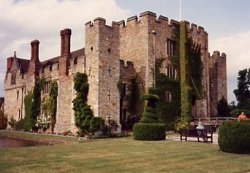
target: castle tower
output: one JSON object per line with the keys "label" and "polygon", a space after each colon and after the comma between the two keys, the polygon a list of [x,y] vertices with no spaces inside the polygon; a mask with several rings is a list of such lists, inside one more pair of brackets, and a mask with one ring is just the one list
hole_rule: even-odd
{"label": "castle tower", "polygon": [[218,102],[224,97],[226,100],[227,98],[227,90],[226,63],[226,55],[227,54],[223,53],[221,55],[219,51],[214,51],[212,56],[210,57],[209,58],[209,86],[210,94],[209,92],[210,104],[211,116],[217,116],[217,108]]}
{"label": "castle tower", "polygon": [[113,22],[112,27],[106,25],[105,19],[101,18],[96,18],[93,23],[89,22],[85,24],[85,40],[86,68],[86,72],[88,76],[88,80],[90,85],[88,98],[88,102],[93,110],[95,116],[103,117],[106,120],[110,118],[114,120],[119,123],[119,92],[117,87],[117,83],[119,80],[120,71],[119,50],[119,25]]}

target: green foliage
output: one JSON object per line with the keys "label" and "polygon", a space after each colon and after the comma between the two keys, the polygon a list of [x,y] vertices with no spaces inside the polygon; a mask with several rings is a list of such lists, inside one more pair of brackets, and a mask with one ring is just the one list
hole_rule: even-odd
{"label": "green foliage", "polygon": [[141,96],[141,99],[147,101],[144,111],[143,116],[140,122],[135,124],[133,128],[133,133],[134,139],[139,140],[164,140],[165,138],[165,131],[166,129],[165,124],[161,123],[160,124],[158,120],[157,103],[160,98],[159,97],[159,96],[151,94],[146,94]]}
{"label": "green foliage", "polygon": [[218,105],[217,106],[218,116],[223,117],[227,117],[231,114],[230,113],[227,101],[223,96],[221,100],[220,99]]}
{"label": "green foliage", "polygon": [[58,89],[58,85],[56,81],[54,79],[51,84],[50,90],[49,94],[51,99],[51,128],[52,132],[54,131],[54,127],[56,122],[56,117],[57,107],[57,103]]}
{"label": "green foliage", "polygon": [[131,115],[135,115],[139,112],[140,102],[140,92],[139,85],[137,81],[137,77],[136,77],[132,79],[131,80],[131,90],[128,100],[129,101],[128,110]]}
{"label": "green foliage", "polygon": [[243,69],[238,72],[238,76],[237,81],[238,79],[237,89],[234,90],[234,93],[238,102],[234,107],[231,107],[231,115],[234,116],[239,115],[239,113],[244,112],[249,116],[250,116],[250,69]]}
{"label": "green foliage", "polygon": [[[87,76],[86,74],[77,72],[74,78],[74,88],[76,91],[76,97],[73,101],[73,109],[75,113],[75,125],[79,128],[80,134],[81,135],[83,135],[85,133],[94,133],[94,131],[99,129],[99,126],[101,126],[101,118],[96,119],[93,114],[93,112],[90,107],[87,103],[87,99],[89,88],[89,86]],[[92,124],[93,126],[90,125]]]}
{"label": "green foliage", "polygon": [[136,123],[133,128],[133,138],[136,140],[147,140],[151,141],[160,140],[165,140],[166,135],[165,134],[165,125],[161,123]]}
{"label": "green foliage", "polygon": [[15,123],[15,130],[23,130],[24,128],[24,123],[25,123],[24,119],[21,119]]}
{"label": "green foliage", "polygon": [[234,108],[230,113],[232,117],[237,117],[243,112],[248,116],[246,117],[250,118],[250,108],[249,110],[245,109],[242,109]]}
{"label": "green foliage", "polygon": [[184,121],[183,121],[180,119],[178,119],[175,124],[175,129],[178,133],[180,130],[187,129],[188,127],[188,123]]}
{"label": "green foliage", "polygon": [[[41,107],[43,111],[45,116],[45,120],[48,121],[48,120],[52,123],[43,124],[43,118],[41,118],[39,119],[40,127],[43,127],[41,128],[46,129],[49,125],[50,124],[51,131],[52,133],[54,132],[54,128],[56,121],[57,102],[58,88],[58,87],[57,83],[54,79],[51,83],[49,91],[49,96],[46,96],[43,100],[41,106]],[[45,125],[46,127],[43,126]]]}
{"label": "green foliage", "polygon": [[33,94],[30,90],[26,96],[25,95],[24,102],[25,110],[24,125],[24,129],[25,131],[29,131],[31,130],[34,125],[35,127],[35,120],[33,118],[33,113],[32,106],[33,108],[32,104],[33,106],[32,98],[33,100]]}
{"label": "green foliage", "polygon": [[238,108],[244,108],[249,104],[246,104],[246,102],[250,103],[250,88],[249,90],[250,84],[250,69],[243,69],[245,70],[240,70],[238,73],[238,80],[237,89],[234,90],[234,93],[238,102]]}
{"label": "green foliage", "polygon": [[4,114],[3,110],[0,109],[0,129],[6,129],[8,120],[6,116]]}
{"label": "green foliage", "polygon": [[183,121],[190,122],[191,120],[191,89],[190,85],[189,80],[190,73],[188,67],[189,63],[188,61],[189,57],[187,49],[188,41],[187,35],[186,24],[185,22],[181,22],[180,25],[180,42],[179,40],[180,48],[180,79],[181,97],[181,116],[183,120]]}
{"label": "green foliage", "polygon": [[159,96],[151,94],[145,94],[141,96],[142,101],[143,100],[147,100],[148,102],[148,104],[153,104],[154,106],[152,107],[155,107],[156,104],[155,104],[158,100],[159,102]]}
{"label": "green foliage", "polygon": [[[157,105],[157,109],[159,117],[160,120],[165,123],[168,129],[174,129],[174,124],[176,120],[180,115],[180,85],[178,81],[169,79],[165,74],[161,73],[156,73],[156,84],[155,88],[150,88],[149,93],[158,95],[159,97],[159,101]],[[171,92],[172,97],[172,101],[167,101],[166,98],[166,93],[167,91]],[[158,69],[161,65],[156,68]]]}
{"label": "green foliage", "polygon": [[93,117],[90,121],[90,132],[93,133],[97,131],[102,130],[105,125],[105,122],[103,118],[99,117]]}
{"label": "green foliage", "polygon": [[[42,84],[44,83],[44,79],[36,79],[35,84],[33,91],[33,97],[32,112],[32,120],[36,121],[37,117],[40,115],[41,99],[41,91],[43,86]],[[35,126],[31,127],[34,128],[34,127]]]}
{"label": "green foliage", "polygon": [[121,77],[120,77],[118,82],[117,83],[117,87],[119,91],[121,99],[124,95],[124,90],[125,90]]}
{"label": "green foliage", "polygon": [[8,123],[10,125],[11,129],[13,129],[14,131],[15,127],[16,121],[13,117],[11,117]]}
{"label": "green foliage", "polygon": [[[156,104],[159,99],[159,96],[151,94],[144,94],[146,95],[142,95],[141,98],[142,100],[146,100],[147,101],[144,113],[143,114],[143,118],[142,116],[141,122],[146,123],[154,123],[158,122],[158,117],[157,110],[156,106],[157,106]],[[147,111],[150,110],[150,112]],[[151,113],[154,112],[156,113]]]}
{"label": "green foliage", "polygon": [[234,153],[250,153],[250,124],[248,123],[234,121],[232,122],[225,122],[220,126],[218,142],[220,149],[225,152]]}

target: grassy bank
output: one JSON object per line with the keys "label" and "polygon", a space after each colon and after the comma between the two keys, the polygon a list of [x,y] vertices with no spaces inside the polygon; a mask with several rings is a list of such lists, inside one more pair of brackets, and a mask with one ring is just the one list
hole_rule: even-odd
{"label": "grassy bank", "polygon": [[250,170],[250,155],[241,155],[224,153],[219,151],[218,145],[193,142],[181,142],[165,141],[151,142],[135,141],[130,138],[118,138],[120,139],[92,140],[81,143],[61,144],[33,147],[0,150],[0,172],[13,173],[21,172],[30,173],[34,172],[38,173],[49,172],[85,172],[94,173],[103,172],[107,173],[126,172],[146,172],[150,173],[159,172],[203,172],[201,173],[212,172],[228,173],[233,172],[246,172]]}
{"label": "grassy bank", "polygon": [[53,144],[64,143],[68,143],[77,142],[77,138],[76,137],[62,136],[57,135],[41,134],[31,133],[25,132],[1,130],[0,133],[0,137],[5,137],[19,139],[31,141],[35,141],[43,143]]}

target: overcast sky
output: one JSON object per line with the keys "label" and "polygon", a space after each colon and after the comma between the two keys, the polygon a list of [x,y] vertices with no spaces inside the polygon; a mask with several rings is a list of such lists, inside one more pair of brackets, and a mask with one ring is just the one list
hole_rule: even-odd
{"label": "overcast sky", "polygon": [[[0,92],[0,96],[4,96],[3,89],[3,81],[5,76],[6,66],[6,58],[12,56],[15,50],[18,57],[30,59],[30,42],[35,39],[39,39],[40,43],[40,59],[43,60],[59,55],[60,51],[60,37],[59,33],[61,29],[68,28],[72,28],[72,50],[84,47],[84,24],[89,21],[99,16],[106,18],[107,22],[125,20],[130,16],[137,15],[145,11],[152,11],[158,15],[163,15],[171,19],[180,20],[179,5],[180,0],[38,0],[0,0]],[[182,0],[182,14],[181,19],[186,20],[204,27],[209,34],[209,50],[211,54],[214,50],[218,50],[227,54],[228,92],[228,98],[229,102],[236,100],[232,92],[237,86],[236,80],[238,71],[245,68],[250,68],[250,1],[246,0]]]}

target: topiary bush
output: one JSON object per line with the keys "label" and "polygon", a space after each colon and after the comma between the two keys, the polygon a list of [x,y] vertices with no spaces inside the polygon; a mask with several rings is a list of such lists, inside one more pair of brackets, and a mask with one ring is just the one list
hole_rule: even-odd
{"label": "topiary bush", "polygon": [[138,122],[140,123],[136,123],[133,128],[133,135],[134,139],[139,140],[146,140],[150,141],[161,140],[165,140],[166,135],[165,134],[165,124],[161,123],[142,123]]}
{"label": "topiary bush", "polygon": [[147,95],[142,95],[141,99],[147,101],[143,114],[143,116],[140,122],[135,124],[133,128],[133,135],[134,139],[139,140],[164,140],[165,138],[165,124],[163,123],[159,123],[158,116],[157,108],[157,103],[159,99],[160,98],[156,95],[150,94],[145,94]]}
{"label": "topiary bush", "polygon": [[218,142],[220,148],[222,152],[237,153],[250,153],[250,125],[249,121],[243,122],[231,121],[229,122],[225,122],[220,126]]}

